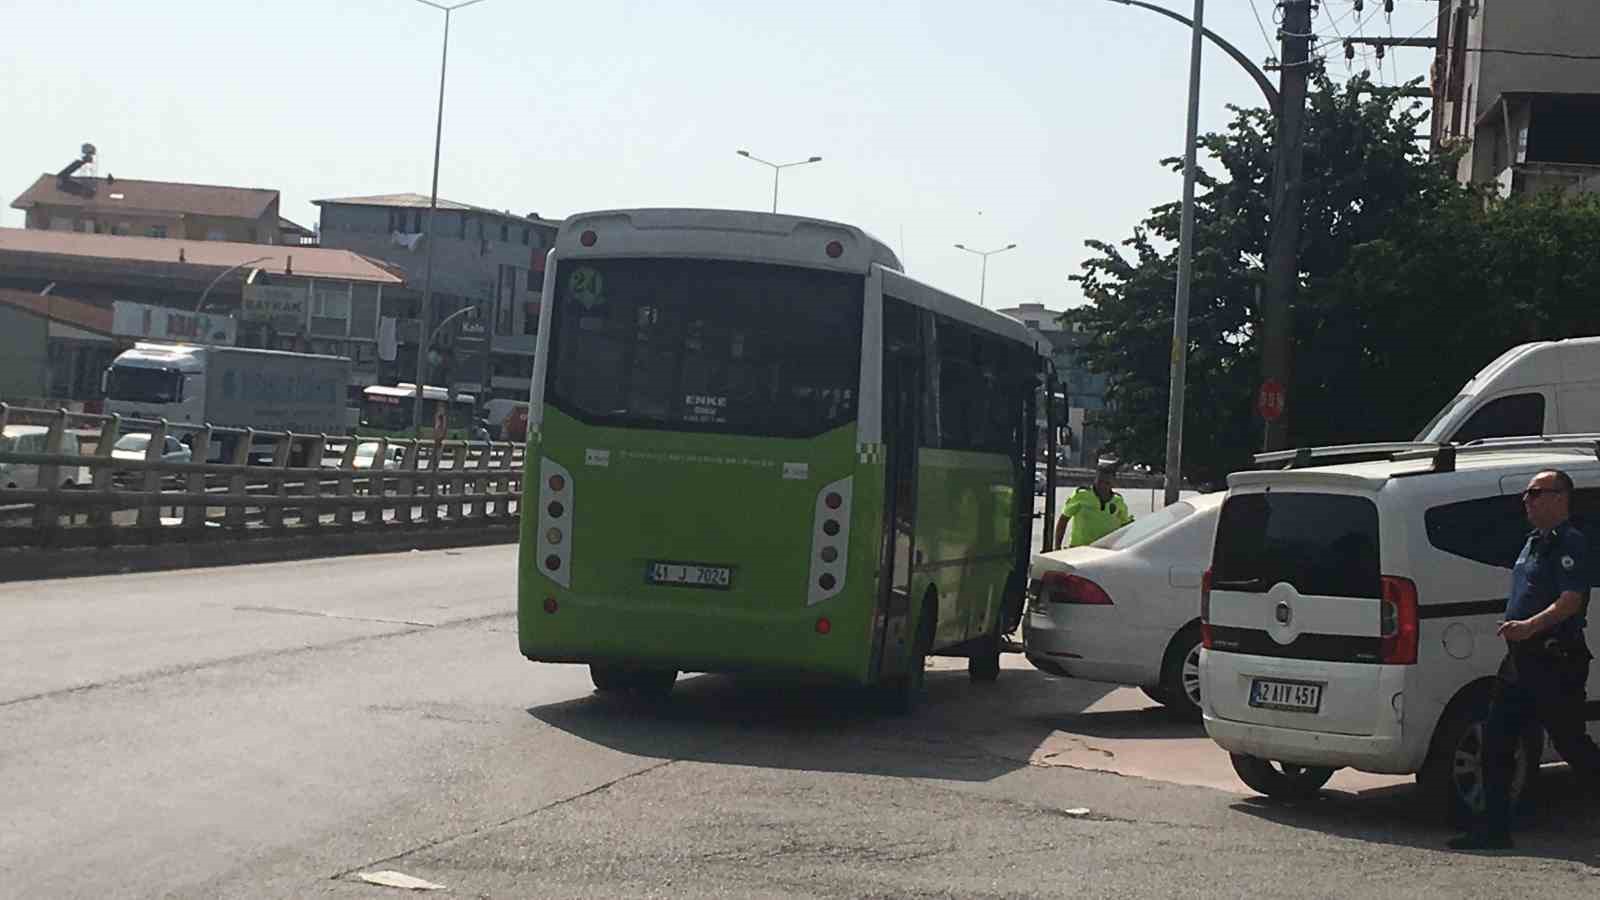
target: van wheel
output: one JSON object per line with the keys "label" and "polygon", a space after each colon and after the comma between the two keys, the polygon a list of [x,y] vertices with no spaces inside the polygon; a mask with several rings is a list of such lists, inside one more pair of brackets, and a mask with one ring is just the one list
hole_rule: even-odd
{"label": "van wheel", "polygon": [[1179,631],[1169,646],[1164,659],[1160,689],[1161,701],[1173,715],[1185,721],[1199,721],[1202,717],[1199,661],[1202,648],[1201,632],[1197,625],[1190,625]]}
{"label": "van wheel", "polygon": [[931,592],[924,601],[913,642],[907,673],[895,677],[882,686],[881,698],[886,711],[898,715],[905,715],[914,711],[924,698],[926,686],[926,662],[932,647],[936,627],[937,605]]}
{"label": "van wheel", "polygon": [[[1480,689],[1454,702],[1438,726],[1427,760],[1415,778],[1429,810],[1457,825],[1469,825],[1482,816],[1485,808],[1484,745],[1490,692]],[[1532,727],[1517,745],[1510,789],[1513,808],[1524,810],[1531,800],[1533,785],[1543,753],[1543,733]]]}
{"label": "van wheel", "polygon": [[1272,761],[1241,754],[1230,754],[1233,768],[1243,782],[1252,789],[1275,800],[1292,803],[1305,801],[1315,797],[1334,772],[1333,768],[1300,766],[1289,763]]}

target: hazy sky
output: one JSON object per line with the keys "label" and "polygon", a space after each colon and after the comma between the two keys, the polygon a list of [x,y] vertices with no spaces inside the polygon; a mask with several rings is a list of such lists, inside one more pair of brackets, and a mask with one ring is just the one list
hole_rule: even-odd
{"label": "hazy sky", "polygon": [[[776,163],[820,155],[824,162],[783,172],[779,209],[859,224],[901,251],[909,274],[976,301],[981,261],[951,246],[1019,248],[989,259],[989,306],[1037,299],[1056,309],[1082,301],[1066,277],[1084,257],[1085,238],[1121,240],[1152,205],[1177,197],[1181,183],[1156,161],[1182,151],[1189,34],[1183,26],[1147,11],[1106,0],[990,2],[679,0],[675,2],[488,0],[453,15],[439,195],[453,200],[555,218],[586,209],[661,205],[769,209],[772,171],[734,154],[741,147]],[[99,174],[279,189],[283,214],[308,226],[316,220],[314,199],[429,189],[443,15],[412,0],[0,0],[6,50],[0,57],[5,136],[0,142],[0,225],[21,226],[22,214],[8,205],[38,174],[64,166],[86,140],[100,148]],[[1273,35],[1273,0],[1210,0],[1205,22],[1259,62],[1269,52],[1255,13]],[[1231,59],[1207,50],[1201,126],[1221,127],[1228,104],[1261,105],[1260,92]],[[1432,36],[1437,2],[1398,0],[1391,24],[1380,0],[1366,0],[1360,33]],[[1327,39],[1358,32],[1353,0],[1325,0],[1314,29]],[[1384,83],[1424,73],[1431,50],[1390,51]],[[1341,47],[1329,46],[1331,72],[1346,73]],[[1161,0],[1187,15],[1194,0]]]}

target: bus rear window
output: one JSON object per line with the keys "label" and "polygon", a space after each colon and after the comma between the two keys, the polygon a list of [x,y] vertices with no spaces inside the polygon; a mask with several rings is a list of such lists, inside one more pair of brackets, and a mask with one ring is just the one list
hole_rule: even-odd
{"label": "bus rear window", "polygon": [[855,420],[859,378],[863,277],[792,267],[725,261],[666,259],[606,259],[562,262],[556,271],[547,398],[556,408],[591,424],[788,437],[812,437]]}

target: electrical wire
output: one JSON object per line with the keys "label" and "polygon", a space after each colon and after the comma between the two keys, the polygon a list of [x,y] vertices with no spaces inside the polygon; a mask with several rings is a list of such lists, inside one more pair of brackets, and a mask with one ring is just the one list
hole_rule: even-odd
{"label": "electrical wire", "polygon": [[1256,4],[1256,0],[1250,0],[1250,5],[1262,37],[1267,46],[1267,57],[1271,59],[1276,57],[1277,49],[1272,40],[1268,35]]}

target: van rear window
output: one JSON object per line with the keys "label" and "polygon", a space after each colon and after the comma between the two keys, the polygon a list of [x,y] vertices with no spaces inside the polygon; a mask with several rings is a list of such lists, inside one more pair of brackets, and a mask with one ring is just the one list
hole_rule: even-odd
{"label": "van rear window", "polygon": [[1303,595],[1376,598],[1381,596],[1377,506],[1367,498],[1350,495],[1272,492],[1232,495],[1222,506],[1213,557],[1213,585],[1214,589],[1263,594],[1280,582],[1287,582]]}

